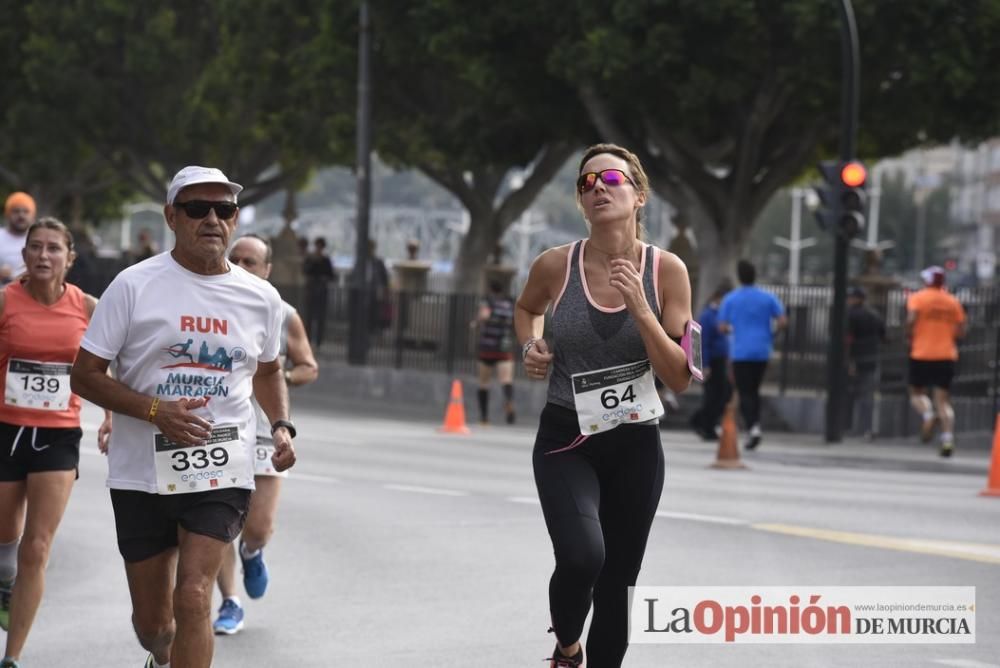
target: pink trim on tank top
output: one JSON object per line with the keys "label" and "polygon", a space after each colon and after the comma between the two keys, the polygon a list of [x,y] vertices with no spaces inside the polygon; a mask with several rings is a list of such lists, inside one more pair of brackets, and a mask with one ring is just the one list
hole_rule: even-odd
{"label": "pink trim on tank top", "polygon": [[[601,306],[591,295],[587,281],[584,266],[584,247],[588,240],[584,239],[580,245],[579,256],[579,268],[582,286],[588,301],[593,307],[602,312],[609,313],[615,313],[620,312],[626,309],[626,304],[613,308]],[[639,272],[641,279],[644,275],[644,269],[648,245],[643,243],[642,248]]]}
{"label": "pink trim on tank top", "polygon": [[571,264],[573,252],[572,251],[572,244],[567,253],[566,270],[563,285],[553,305],[552,313],[554,314],[568,285],[571,269]]}

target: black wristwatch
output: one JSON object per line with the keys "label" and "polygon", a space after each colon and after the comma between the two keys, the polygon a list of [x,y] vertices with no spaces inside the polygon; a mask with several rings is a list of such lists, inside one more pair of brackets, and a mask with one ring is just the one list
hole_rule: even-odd
{"label": "black wristwatch", "polygon": [[293,423],[287,420],[280,419],[271,424],[271,432],[272,436],[277,429],[283,427],[287,429],[291,438],[295,438],[297,433],[295,427]]}

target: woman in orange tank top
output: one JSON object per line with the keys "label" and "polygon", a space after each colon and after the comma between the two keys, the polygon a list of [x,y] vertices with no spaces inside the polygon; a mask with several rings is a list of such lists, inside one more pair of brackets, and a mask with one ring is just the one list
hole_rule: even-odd
{"label": "woman in orange tank top", "polygon": [[[44,590],[44,572],[55,533],[65,510],[78,471],[80,439],[80,398],[69,391],[70,370],[97,300],[64,280],[75,256],[72,235],[60,221],[44,217],[29,228],[23,255],[27,271],[0,293],[0,626],[7,630],[6,649],[0,668],[16,667]],[[103,438],[110,430],[110,418],[107,414],[100,433]]]}

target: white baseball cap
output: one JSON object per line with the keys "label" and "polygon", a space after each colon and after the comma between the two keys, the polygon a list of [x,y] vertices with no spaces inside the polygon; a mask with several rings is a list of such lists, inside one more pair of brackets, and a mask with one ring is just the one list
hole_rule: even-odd
{"label": "white baseball cap", "polygon": [[937,282],[943,282],[945,275],[945,271],[942,267],[934,265],[926,268],[920,272],[920,276],[926,285],[931,285]]}
{"label": "white baseball cap", "polygon": [[180,190],[190,185],[210,183],[217,183],[227,186],[235,197],[243,190],[243,186],[229,180],[220,169],[193,165],[185,167],[176,173],[168,187],[166,200],[166,204],[172,204]]}

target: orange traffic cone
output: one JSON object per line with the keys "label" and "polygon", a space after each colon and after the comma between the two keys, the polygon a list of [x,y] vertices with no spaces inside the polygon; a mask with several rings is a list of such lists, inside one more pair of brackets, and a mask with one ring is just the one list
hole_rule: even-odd
{"label": "orange traffic cone", "polygon": [[443,424],[438,430],[445,433],[468,434],[471,432],[466,425],[463,392],[461,381],[456,378],[452,384],[450,399],[446,411]]}
{"label": "orange traffic cone", "polygon": [[712,468],[727,469],[747,469],[746,465],[741,462],[738,444],[738,433],[735,416],[736,404],[734,399],[728,403],[723,414],[717,459],[711,466]]}
{"label": "orange traffic cone", "polygon": [[990,470],[988,476],[987,487],[979,493],[983,496],[996,496],[1000,497],[1000,413],[997,414],[992,450],[992,456]]}

